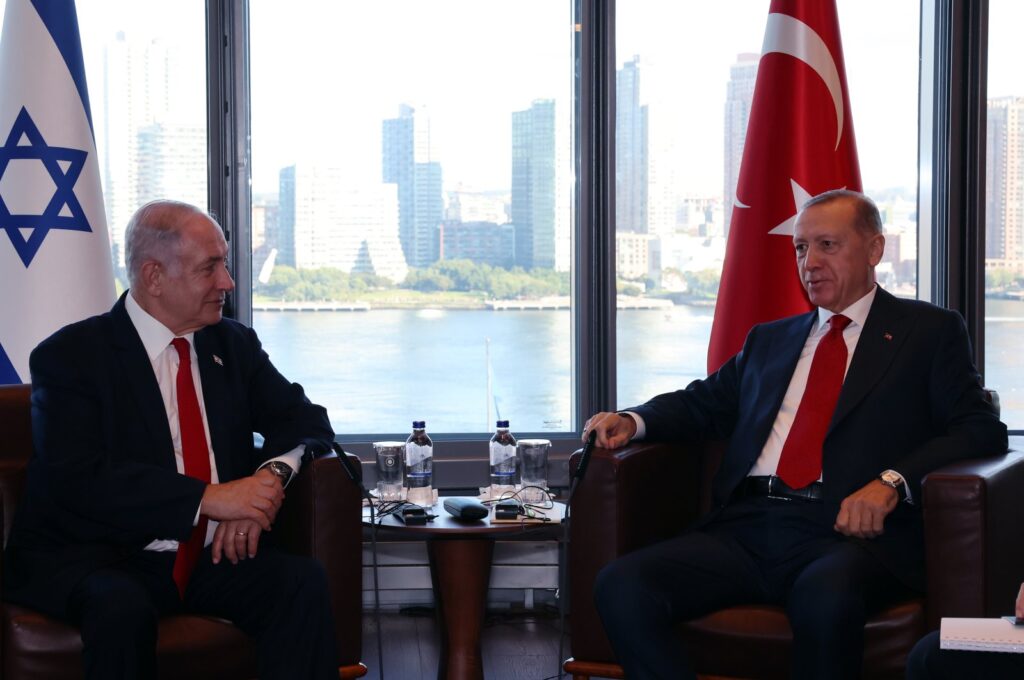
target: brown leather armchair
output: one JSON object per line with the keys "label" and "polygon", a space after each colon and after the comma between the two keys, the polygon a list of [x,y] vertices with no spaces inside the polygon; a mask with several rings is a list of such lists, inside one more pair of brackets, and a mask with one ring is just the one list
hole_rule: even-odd
{"label": "brown leather armchair", "polygon": [[[328,575],[339,653],[339,677],[356,679],[367,672],[361,662],[361,497],[332,455],[305,465],[297,478],[289,485],[287,501],[278,516],[274,532],[291,552],[314,556],[324,564]],[[160,678],[256,678],[256,650],[249,638],[227,621],[207,616],[173,616],[160,622],[157,654]],[[4,603],[0,604],[0,666],[4,680],[81,678],[81,640],[77,629],[20,606]],[[6,543],[11,521],[24,487],[26,468],[32,449],[29,385],[0,386],[0,491],[2,495],[3,538]]]}
{"label": "brown leather armchair", "polygon": [[[926,542],[927,592],[924,597],[896,604],[872,616],[865,629],[864,678],[902,678],[907,656],[914,643],[945,616],[976,617],[1008,614],[1024,576],[1024,543],[1020,535],[1024,509],[1019,499],[1024,486],[1024,455],[1012,453],[1000,457],[960,462],[935,471],[925,479],[923,494]],[[595,449],[584,480],[573,499],[569,557],[572,656],[563,666],[576,679],[596,677],[623,678],[593,603],[593,583],[604,564],[625,553],[673,535],[710,507],[710,482],[725,450],[721,443],[677,445],[636,443],[615,451]],[[784,612],[780,607],[753,605],[728,608],[679,626],[679,636],[699,674],[719,678],[788,678],[791,632]],[[652,480],[665,478],[665,470],[673,470],[673,493],[652,493]]]}

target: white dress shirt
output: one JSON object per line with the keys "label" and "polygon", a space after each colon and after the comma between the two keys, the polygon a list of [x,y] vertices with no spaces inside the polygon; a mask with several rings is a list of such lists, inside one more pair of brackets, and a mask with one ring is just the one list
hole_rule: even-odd
{"label": "white dress shirt", "polygon": [[[811,331],[802,350],[781,405],[762,451],[749,472],[748,476],[760,476],[775,475],[783,447],[794,421],[796,413],[805,390],[814,354],[818,344],[828,330],[828,321],[835,313],[818,307],[818,322]],[[846,371],[849,366],[877,291],[877,284],[868,293],[845,309],[841,313],[852,321],[842,332],[848,349]],[[633,439],[643,439],[646,433],[645,423],[640,415],[630,411],[625,411],[636,422],[637,430]],[[910,501],[909,489],[905,487]]]}
{"label": "white dress shirt", "polygon": [[[142,308],[130,293],[125,300],[126,311],[140,338],[153,369],[159,386],[169,425],[177,470],[184,475],[184,463],[181,444],[181,434],[177,409],[176,378],[180,358],[170,342],[177,337],[174,333]],[[215,457],[211,441],[193,333],[181,336],[190,343],[191,371],[210,457],[211,484],[219,483]],[[273,460],[285,462],[297,473],[300,467],[303,450],[301,446],[266,462],[264,466]],[[146,550],[161,551],[177,551],[178,540],[155,540],[146,546]],[[211,544],[218,521],[210,519],[208,523],[205,545]],[[196,510],[194,525],[198,523],[201,505]]]}

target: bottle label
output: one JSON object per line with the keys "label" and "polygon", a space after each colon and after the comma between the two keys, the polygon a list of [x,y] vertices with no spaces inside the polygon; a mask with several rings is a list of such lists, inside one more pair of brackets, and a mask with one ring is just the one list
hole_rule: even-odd
{"label": "bottle label", "polygon": [[513,446],[505,446],[492,441],[490,448],[490,465],[498,465],[511,458],[514,458],[516,454],[516,448]]}
{"label": "bottle label", "polygon": [[411,467],[421,463],[425,460],[432,457],[432,446],[423,446],[410,442],[406,444],[406,464]]}

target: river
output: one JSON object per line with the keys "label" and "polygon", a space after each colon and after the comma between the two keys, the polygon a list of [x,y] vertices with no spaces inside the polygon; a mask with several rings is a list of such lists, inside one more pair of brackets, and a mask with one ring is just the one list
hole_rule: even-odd
{"label": "river", "polygon": [[[404,433],[413,419],[426,419],[429,432],[489,432],[498,416],[508,419],[516,432],[565,431],[578,428],[571,421],[571,370],[570,315],[568,311],[412,310],[379,309],[362,312],[254,312],[254,325],[273,361],[285,376],[303,385],[312,400],[325,406],[338,433]],[[707,346],[713,309],[681,305],[667,310],[619,310],[617,319],[618,405],[624,407],[642,402],[653,395],[678,388],[705,374]],[[986,383],[1000,393],[1004,421],[1013,429],[1024,429],[1024,367],[1019,348],[1024,335],[1024,301],[987,300]]]}

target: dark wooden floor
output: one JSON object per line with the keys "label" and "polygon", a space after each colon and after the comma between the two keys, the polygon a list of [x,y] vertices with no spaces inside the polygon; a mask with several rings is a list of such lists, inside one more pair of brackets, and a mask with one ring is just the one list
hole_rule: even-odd
{"label": "dark wooden floor", "polygon": [[[484,675],[487,680],[541,680],[555,678],[558,671],[559,620],[555,612],[520,612],[512,610],[507,612],[489,613],[483,632]],[[433,611],[428,609],[413,609],[400,614],[390,613],[381,615],[381,626],[384,632],[384,668],[386,680],[436,680],[439,640]],[[364,613],[362,654],[363,662],[368,668],[367,680],[379,680],[376,628],[372,612]],[[563,653],[568,654],[568,639]]]}

